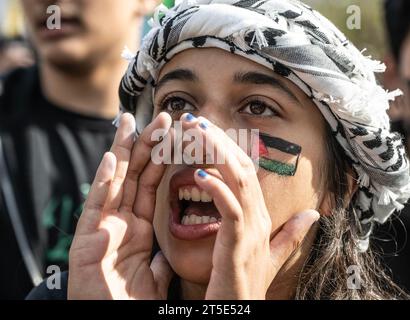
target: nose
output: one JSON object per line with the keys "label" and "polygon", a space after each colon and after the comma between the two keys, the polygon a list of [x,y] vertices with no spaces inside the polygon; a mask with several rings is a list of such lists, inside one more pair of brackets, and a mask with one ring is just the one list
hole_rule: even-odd
{"label": "nose", "polygon": [[233,127],[233,120],[230,113],[225,110],[228,108],[214,104],[210,105],[206,105],[202,107],[200,111],[197,115],[199,117],[203,117],[209,121],[216,126],[225,131],[228,129]]}
{"label": "nose", "polygon": [[[183,156],[182,160],[184,164],[192,166],[196,168],[209,168],[217,164],[223,164],[226,160],[226,153],[228,149],[223,146],[227,143],[222,141],[226,139],[230,139],[241,146],[241,144],[247,146],[248,142],[241,138],[238,139],[237,130],[232,127],[232,131],[221,130],[225,132],[217,135],[226,135],[226,137],[216,137],[220,141],[215,141],[221,146],[217,147],[207,141],[206,138],[195,130],[192,134],[187,132],[184,133],[184,141],[180,143],[178,148],[182,148],[177,152],[181,152]],[[222,145],[219,143],[222,142]],[[246,136],[246,140],[248,140]]]}
{"label": "nose", "polygon": [[198,141],[198,136],[196,136],[190,141],[183,141],[181,150],[182,154],[182,160],[184,164],[191,166],[195,168],[209,168],[215,165],[216,157],[216,150],[209,150],[214,148],[207,146],[205,141]]}

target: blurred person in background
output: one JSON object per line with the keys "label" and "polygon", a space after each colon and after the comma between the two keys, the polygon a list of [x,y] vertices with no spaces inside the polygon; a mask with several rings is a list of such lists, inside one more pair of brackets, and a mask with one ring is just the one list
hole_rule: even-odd
{"label": "blurred person in background", "polygon": [[[410,145],[410,44],[410,2],[407,0],[387,0],[385,3],[385,14],[387,30],[390,46],[390,53],[386,56],[385,61],[387,67],[384,77],[384,84],[387,89],[400,87],[404,94],[395,100],[390,109],[390,114],[392,130],[400,132],[403,136],[406,142],[408,153]],[[393,218],[391,223],[381,227],[376,235],[378,239],[378,244],[382,250],[384,260],[387,266],[391,270],[394,281],[410,292],[410,246],[408,232],[410,229],[410,207],[408,203],[400,214]]]}
{"label": "blurred person in background", "polygon": [[[58,266],[62,271],[67,267],[68,251],[83,202],[103,153],[109,149],[114,135],[113,120],[118,111],[118,85],[128,63],[121,58],[121,52],[126,44],[135,52],[144,16],[158,3],[154,0],[72,0],[68,1],[34,0],[22,0],[23,9],[27,20],[29,35],[38,55],[38,64],[34,67],[16,69],[3,78],[0,100],[0,170],[1,174],[0,213],[0,238],[2,257],[0,264],[0,299],[23,299],[31,288],[50,272],[49,266]],[[61,12],[61,29],[47,29],[48,14],[46,8],[56,4]]]}

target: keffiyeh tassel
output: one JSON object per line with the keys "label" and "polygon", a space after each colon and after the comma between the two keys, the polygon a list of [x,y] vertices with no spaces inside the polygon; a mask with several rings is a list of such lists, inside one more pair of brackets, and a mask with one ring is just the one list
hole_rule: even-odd
{"label": "keffiyeh tassel", "polygon": [[127,46],[125,46],[121,54],[121,57],[130,63],[131,62],[134,60],[135,56],[135,54],[133,54]]}
{"label": "keffiyeh tassel", "polygon": [[250,46],[253,46],[255,42],[256,42],[259,48],[260,49],[269,45],[265,37],[261,28],[257,26],[256,26],[251,30],[254,34],[254,35],[251,41]]}
{"label": "keffiyeh tassel", "polygon": [[358,166],[355,166],[356,170],[359,174],[357,181],[360,186],[362,187],[369,188],[370,184],[370,179],[369,175],[360,168],[360,170],[357,169]]}

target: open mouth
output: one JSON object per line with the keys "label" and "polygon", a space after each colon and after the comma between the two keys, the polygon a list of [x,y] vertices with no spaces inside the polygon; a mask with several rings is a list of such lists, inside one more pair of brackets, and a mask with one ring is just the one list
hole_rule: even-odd
{"label": "open mouth", "polygon": [[221,217],[217,209],[214,204],[212,197],[205,192],[196,187],[180,187],[178,193],[179,197],[179,201],[178,201],[180,213],[179,215],[180,219],[180,224],[185,225],[193,225],[215,223],[221,221]]}
{"label": "open mouth", "polygon": [[171,233],[177,238],[185,240],[192,240],[206,237],[217,232],[221,222],[221,216],[217,209],[211,196],[195,184],[194,177],[195,169],[188,168],[176,173],[171,179],[170,184],[170,193],[169,195],[171,211],[169,224]]}

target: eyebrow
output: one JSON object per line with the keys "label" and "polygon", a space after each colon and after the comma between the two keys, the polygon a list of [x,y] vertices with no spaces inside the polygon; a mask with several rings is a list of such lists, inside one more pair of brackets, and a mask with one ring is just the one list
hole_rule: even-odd
{"label": "eyebrow", "polygon": [[198,77],[191,70],[187,69],[176,69],[164,75],[158,82],[155,87],[155,91],[157,91],[167,83],[173,80],[196,82],[199,81]]}
{"label": "eyebrow", "polygon": [[257,72],[239,72],[234,75],[234,82],[244,84],[268,85],[276,89],[280,89],[284,91],[290,98],[298,102],[298,100],[294,93],[277,79],[276,78],[266,74]]}
{"label": "eyebrow", "polygon": [[[279,89],[283,91],[294,101],[299,102],[297,98],[291,90],[283,84],[276,78],[266,74],[258,72],[239,72],[234,75],[234,83],[247,84],[268,85],[276,89]],[[198,76],[194,72],[189,69],[175,69],[162,77],[155,86],[155,92],[156,92],[167,83],[176,80],[194,82],[198,82],[199,80]]]}

